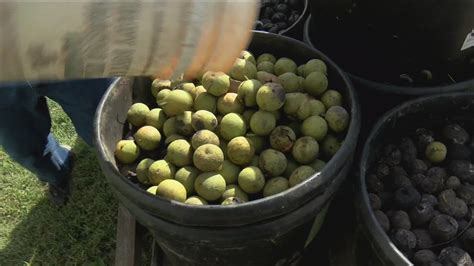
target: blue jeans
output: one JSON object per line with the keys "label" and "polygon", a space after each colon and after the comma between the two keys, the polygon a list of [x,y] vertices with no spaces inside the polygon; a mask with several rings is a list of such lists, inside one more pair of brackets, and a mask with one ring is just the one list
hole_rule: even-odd
{"label": "blue jeans", "polygon": [[51,124],[51,119],[45,96],[53,100],[59,104],[71,119],[78,134],[90,146],[93,142],[93,124],[96,108],[102,96],[114,79],[91,79],[60,82],[31,84],[25,82],[12,84],[0,84],[0,144],[12,159],[37,175],[40,180],[54,184],[60,184],[66,180],[72,170],[71,157],[68,150],[60,146],[58,142],[50,132]]}

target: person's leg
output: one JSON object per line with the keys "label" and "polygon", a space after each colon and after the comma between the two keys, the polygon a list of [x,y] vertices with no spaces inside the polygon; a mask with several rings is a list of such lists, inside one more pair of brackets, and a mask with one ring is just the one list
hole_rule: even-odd
{"label": "person's leg", "polygon": [[58,103],[68,115],[71,119],[80,137],[91,146],[93,145],[93,125],[96,109],[103,95],[107,89],[115,79],[111,78],[112,79],[94,79],[69,81],[58,83],[47,84],[39,88],[41,93]]}
{"label": "person's leg", "polygon": [[0,144],[10,157],[32,172],[37,175],[40,180],[44,181],[56,186],[60,186],[67,183],[72,166],[72,162],[70,154],[68,150],[60,146],[50,132],[51,122],[49,112],[45,98],[38,94],[36,90],[26,83],[18,83],[18,84],[6,86],[0,86],[0,120],[2,123],[0,126]]}

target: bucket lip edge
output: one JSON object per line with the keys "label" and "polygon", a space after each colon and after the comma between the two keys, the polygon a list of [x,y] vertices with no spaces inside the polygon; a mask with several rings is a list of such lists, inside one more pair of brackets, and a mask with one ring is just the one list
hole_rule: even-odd
{"label": "bucket lip edge", "polygon": [[[351,97],[351,121],[346,136],[351,136],[351,142],[344,141],[339,151],[327,163],[326,171],[322,171],[317,173],[298,185],[280,194],[239,205],[228,206],[224,207],[220,205],[191,206],[183,203],[157,198],[165,204],[171,204],[175,206],[180,206],[180,208],[189,208],[214,211],[234,210],[238,208],[242,210],[261,207],[262,203],[267,203],[278,197],[289,196],[297,196],[303,187],[307,187],[311,184],[317,184],[316,187],[321,187],[331,179],[338,174],[346,160],[342,161],[341,158],[349,158],[355,149],[360,129],[360,104],[356,93],[351,81],[348,77],[346,73],[341,70],[333,61],[320,51],[300,41],[281,35],[260,31],[253,31],[254,33],[264,35],[272,35],[279,39],[286,39],[292,42],[295,42],[305,46],[309,49],[315,51],[321,59],[325,60],[337,74],[341,77],[341,81],[346,85],[347,92]],[[111,85],[98,106],[94,132],[97,140],[102,140],[99,130],[100,110],[104,109],[105,100],[111,93],[115,85],[126,78],[119,78]],[[105,147],[100,144],[96,144],[98,148],[100,158],[106,163],[106,167],[116,175],[121,181],[131,185],[130,181],[120,174],[112,162],[105,157]],[[264,216],[264,218],[257,219],[251,223],[254,223],[287,214],[289,210],[281,214]],[[151,198],[153,197],[143,190],[135,188],[136,191]],[[323,180],[316,178],[323,173],[326,173],[327,178]],[[307,199],[309,200],[324,195],[321,193]],[[153,200],[157,200],[155,197]]]}
{"label": "bucket lip edge", "polygon": [[296,28],[296,24],[297,25],[302,22],[300,21],[306,20],[305,18],[308,14],[309,10],[309,0],[304,0],[305,3],[302,11],[298,19],[289,27],[283,30],[278,32],[278,35],[284,35]]}
{"label": "bucket lip edge", "polygon": [[[470,89],[474,89],[474,78],[458,82],[448,85],[443,86],[439,85],[435,86],[420,87],[404,86],[400,86],[373,81],[363,77],[359,76],[347,71],[347,75],[352,79],[358,82],[365,85],[371,90],[380,91],[392,94],[401,95],[425,95],[443,93],[447,93],[457,91],[467,91]],[[303,35],[307,41],[309,46],[316,47],[312,41],[310,37],[309,30],[309,25],[312,21],[312,14],[309,14],[304,25]]]}
{"label": "bucket lip edge", "polygon": [[474,99],[474,92],[451,92],[449,93],[443,93],[425,96],[404,102],[396,106],[383,114],[372,127],[369,135],[365,141],[360,159],[359,170],[357,198],[359,202],[355,202],[360,208],[358,212],[362,212],[361,218],[368,225],[367,230],[373,241],[375,241],[385,255],[393,259],[400,260],[411,265],[409,260],[403,254],[393,243],[390,239],[387,234],[382,228],[375,217],[374,211],[370,207],[366,182],[366,177],[368,170],[368,162],[369,154],[372,150],[371,145],[376,137],[380,134],[381,128],[385,126],[387,121],[391,118],[395,117],[397,113],[407,109],[414,105],[432,101],[441,98],[472,96]]}

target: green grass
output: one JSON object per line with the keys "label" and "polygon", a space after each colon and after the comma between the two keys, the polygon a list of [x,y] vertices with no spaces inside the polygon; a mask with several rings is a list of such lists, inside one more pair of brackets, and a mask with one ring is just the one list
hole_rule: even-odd
{"label": "green grass", "polygon": [[49,101],[53,123],[52,131],[60,143],[70,145],[76,153],[76,163],[72,174],[73,180],[73,186],[72,197],[68,205],[62,208],[56,208],[49,203],[47,196],[47,186],[38,181],[35,175],[26,170],[12,160],[0,148],[0,265],[82,265],[86,263],[101,261],[108,265],[112,264],[115,244],[117,202],[99,167],[94,151],[78,138],[70,120],[58,105],[53,102]]}

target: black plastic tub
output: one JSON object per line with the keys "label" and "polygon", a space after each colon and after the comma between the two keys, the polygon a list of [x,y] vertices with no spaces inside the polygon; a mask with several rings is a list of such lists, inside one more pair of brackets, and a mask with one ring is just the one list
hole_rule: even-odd
{"label": "black plastic tub", "polygon": [[[352,72],[351,72],[350,68],[345,68],[342,66],[357,87],[369,90],[373,92],[380,92],[386,94],[390,94],[395,97],[404,96],[415,96],[445,93],[470,90],[474,89],[474,79],[470,79],[465,81],[449,84],[451,85],[426,86],[422,87],[422,86],[417,87],[413,86],[400,86],[392,85],[387,82],[377,81],[368,77],[363,77]],[[310,13],[304,25],[303,41],[312,47],[319,46],[320,43],[325,42],[331,42],[327,40],[319,41],[318,36],[314,33],[312,17]],[[331,56],[331,52],[322,50],[322,52],[328,53],[328,56]],[[360,62],[361,66],[368,63],[363,61]],[[344,50],[343,46],[334,44]],[[391,64],[387,62],[381,67]]]}
{"label": "black plastic tub", "polygon": [[328,58],[318,51],[309,47],[303,43],[283,36],[255,31],[249,50],[256,55],[266,52],[291,58],[300,64],[312,58],[320,58],[327,63],[330,83],[343,94],[346,107],[350,110],[351,120],[347,134],[342,146],[338,152],[327,164],[323,171],[308,179],[303,183],[275,196],[239,205],[224,207],[219,205],[191,206],[155,197],[139,188],[120,172],[115,163],[114,152],[116,142],[122,138],[128,107],[135,101],[145,101],[143,90],[149,90],[151,80],[144,78],[119,78],[107,91],[98,108],[95,124],[95,140],[100,164],[105,175],[121,203],[125,205],[142,225],[150,229],[168,261],[173,265],[282,265],[298,256],[305,246],[312,241],[324,219],[325,212],[333,196],[349,172],[358,137],[360,125],[360,113],[358,99],[347,76]]}
{"label": "black plastic tub", "polygon": [[[443,93],[456,92],[474,90],[474,79],[443,86],[421,87],[397,86],[373,80],[359,76],[351,72],[351,69],[344,69],[353,82],[361,101],[362,110],[364,119],[363,120],[361,136],[365,138],[370,128],[375,122],[379,118],[379,114],[387,111],[391,108],[403,102],[419,96]],[[313,47],[318,46],[323,43],[327,45],[332,40],[319,40],[314,31],[313,26],[312,15],[310,14],[305,23],[303,41]],[[332,45],[341,49],[345,49],[343,45],[334,43]],[[362,67],[369,62],[360,62]],[[331,56],[331,51],[321,51],[327,53]],[[381,66],[389,65],[388,62]]]}
{"label": "black plastic tub", "polygon": [[[432,94],[437,87],[474,79],[474,46],[468,45],[470,40],[474,38],[473,30],[474,20],[472,13],[474,2],[463,0],[439,1],[434,0],[418,1],[361,0],[357,1],[335,0],[310,0],[312,20],[310,29],[312,38],[319,48],[334,59],[342,68],[359,77],[376,82],[397,85],[401,87],[425,87],[432,90],[426,93]],[[408,76],[413,81],[408,81]]]}
{"label": "black plastic tub", "polygon": [[408,132],[417,128],[424,127],[431,128],[440,126],[447,122],[454,122],[469,125],[468,129],[472,131],[474,128],[474,120],[472,115],[474,112],[474,93],[459,92],[459,93],[438,94],[424,97],[404,103],[391,110],[382,116],[372,129],[364,147],[360,161],[359,177],[357,182],[355,207],[357,214],[357,223],[369,247],[359,248],[361,258],[368,255],[371,261],[368,265],[411,265],[407,259],[394,245],[378,223],[371,209],[368,197],[366,182],[366,177],[369,168],[377,158],[383,145],[391,140],[399,139],[402,135],[402,132]]}

